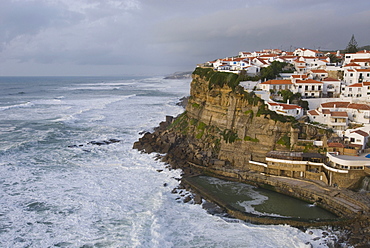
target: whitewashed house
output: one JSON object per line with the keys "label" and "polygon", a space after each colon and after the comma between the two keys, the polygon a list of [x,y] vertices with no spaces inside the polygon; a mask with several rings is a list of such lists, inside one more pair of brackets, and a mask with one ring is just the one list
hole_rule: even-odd
{"label": "whitewashed house", "polygon": [[347,129],[349,121],[347,112],[343,111],[331,111],[328,109],[314,109],[316,110],[311,110],[307,112],[307,116],[308,116],[311,122],[316,122],[327,125],[330,129],[331,128],[336,131],[338,135],[343,136],[342,131],[346,129]]}
{"label": "whitewashed house", "polygon": [[348,85],[356,83],[366,82],[370,82],[370,68],[365,69],[361,69],[359,66],[355,66],[358,68],[349,69],[346,66],[344,70],[343,81],[345,85]]}
{"label": "whitewashed house", "polygon": [[258,85],[259,88],[264,91],[272,91],[277,92],[281,90],[291,90],[293,85],[294,84],[290,81],[292,80],[269,80],[264,82],[263,82]]}
{"label": "whitewashed house", "polygon": [[306,74],[307,71],[306,62],[301,60],[298,60],[294,61],[294,66],[298,74]]}
{"label": "whitewashed house", "polygon": [[365,50],[354,53],[349,53],[345,54],[344,58],[344,62],[343,65],[347,65],[347,64],[351,63],[352,60],[359,59],[370,59],[370,51]]}
{"label": "whitewashed house", "polygon": [[294,93],[298,92],[299,93],[304,97],[309,98],[320,98],[322,95],[323,88],[323,84],[322,82],[311,79],[306,79],[308,80],[296,80],[292,91]]}
{"label": "whitewashed house", "polygon": [[287,116],[291,116],[297,119],[301,118],[302,117],[304,112],[302,107],[292,104],[288,104],[273,102],[268,102],[266,103],[267,105],[269,110],[274,111],[279,114]]}
{"label": "whitewashed house", "polygon": [[325,97],[337,97],[340,95],[341,89],[341,82],[338,80],[333,78],[327,77],[321,81],[323,84],[323,91],[322,96]]}
{"label": "whitewashed house", "polygon": [[345,141],[350,143],[351,144],[361,145],[363,150],[364,149],[365,149],[369,140],[369,133],[363,130],[359,129],[353,130],[354,129],[349,129],[345,131],[344,139]]}
{"label": "whitewashed house", "polygon": [[365,124],[369,124],[370,122],[370,105],[364,104],[360,104],[352,103],[347,106],[347,111],[349,115],[350,120],[357,123]]}
{"label": "whitewashed house", "polygon": [[328,77],[328,72],[326,70],[322,69],[312,69],[308,71],[308,76],[309,74],[312,78],[312,79],[321,81],[322,80]]}
{"label": "whitewashed house", "polygon": [[319,57],[324,55],[323,53],[317,50],[301,48],[296,49],[293,53],[296,56],[315,57]]}

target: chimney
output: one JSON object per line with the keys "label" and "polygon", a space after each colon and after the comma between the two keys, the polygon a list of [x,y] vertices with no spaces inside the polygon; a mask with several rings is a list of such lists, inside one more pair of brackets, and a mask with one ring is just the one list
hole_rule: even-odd
{"label": "chimney", "polygon": [[289,98],[288,100],[287,98],[287,104],[291,103],[290,102]]}

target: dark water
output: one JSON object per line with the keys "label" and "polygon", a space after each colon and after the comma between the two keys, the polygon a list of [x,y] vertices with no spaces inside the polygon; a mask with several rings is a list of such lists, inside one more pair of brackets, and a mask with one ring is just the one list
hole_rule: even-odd
{"label": "dark water", "polygon": [[[190,80],[164,80],[160,78],[109,78],[65,77],[0,77],[0,247],[159,247],[311,247],[305,244],[310,241],[315,247],[327,247],[322,240],[312,240],[323,232],[319,229],[312,229],[313,235],[289,226],[258,226],[241,222],[230,223],[218,217],[209,215],[201,206],[176,202],[177,195],[171,194],[171,190],[179,185],[180,170],[167,170],[166,165],[154,159],[154,155],[143,154],[131,148],[142,131],[150,131],[169,115],[175,116],[185,111],[176,104],[180,98],[189,94]],[[101,142],[117,138],[120,142],[103,145],[94,145],[92,141]],[[269,210],[257,210],[265,213]]]}
{"label": "dark water", "polygon": [[287,196],[279,193],[242,183],[225,181],[217,178],[201,176],[190,179],[214,195],[217,195],[217,198],[240,211],[262,216],[281,217],[287,218],[318,219],[336,219],[335,215],[323,209],[316,206],[292,197]]}

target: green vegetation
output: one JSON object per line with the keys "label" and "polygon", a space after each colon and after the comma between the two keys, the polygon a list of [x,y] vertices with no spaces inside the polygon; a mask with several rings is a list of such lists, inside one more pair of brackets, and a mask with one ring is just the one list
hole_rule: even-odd
{"label": "green vegetation", "polygon": [[272,120],[278,121],[283,123],[290,122],[293,124],[297,123],[296,119],[294,117],[290,116],[286,116],[278,114],[274,111],[269,110],[266,105],[260,105],[258,109],[258,111],[256,115],[258,117],[262,115],[264,115],[266,119],[268,115]]}
{"label": "green vegetation", "polygon": [[270,66],[266,67],[261,69],[261,73],[260,78],[262,79],[271,80],[269,79],[274,79],[282,72],[292,72],[293,69],[289,66],[289,64],[285,62],[273,61]]}
{"label": "green vegetation", "polygon": [[342,59],[338,58],[335,54],[329,54],[328,56],[330,59],[330,63],[338,63],[342,62]]}
{"label": "green vegetation", "polygon": [[[259,106],[256,114],[251,110],[246,111],[245,114],[249,114],[252,119],[255,116],[260,117],[258,116],[264,115],[266,119],[269,116],[270,119],[284,123],[289,122],[294,126],[297,122],[294,117],[281,115],[273,111],[268,110],[267,106],[262,99],[256,96],[254,92],[246,92],[243,87],[239,85],[240,79],[237,74],[231,73],[221,72],[217,72],[210,68],[204,68],[198,67],[194,70],[193,74],[202,77],[209,82],[209,89],[213,89],[215,87],[222,87],[226,84],[231,88],[233,92],[242,95],[243,99],[247,101],[249,105],[255,106]],[[284,99],[287,100],[287,99],[294,100],[298,98],[300,100],[295,100],[304,105],[301,107],[307,108],[308,104],[300,99],[300,94],[294,94],[288,90],[289,91],[283,91],[280,93],[284,94]],[[222,134],[225,141],[230,142],[235,141],[238,137],[234,135],[231,130],[225,130]],[[288,63],[275,62],[277,63],[272,63],[273,70],[279,71],[283,69]],[[199,104],[193,103],[192,107],[198,107]]]}
{"label": "green vegetation", "polygon": [[249,92],[246,92],[242,86],[238,85],[237,87],[236,85],[235,92],[242,95],[243,95],[243,99],[246,100],[247,100],[248,104],[253,106],[257,106],[259,103],[264,104],[264,102],[261,98],[257,97],[253,91]]}
{"label": "green vegetation", "polygon": [[302,107],[303,109],[308,110],[308,102],[303,100],[302,100],[300,92],[299,94],[298,92],[293,94],[290,90],[281,90],[277,93],[280,94],[283,98],[283,102],[286,103],[289,99],[289,102],[293,104],[297,104],[297,105]]}
{"label": "green vegetation", "polygon": [[256,138],[253,138],[249,136],[245,136],[244,139],[244,141],[258,142],[260,141]]}
{"label": "green vegetation", "polygon": [[205,123],[201,122],[200,121],[197,127],[198,130],[205,130],[205,129],[207,125]]}
{"label": "green vegetation", "polygon": [[192,103],[192,107],[195,108],[200,108],[200,104],[196,103]]}
{"label": "green vegetation", "polygon": [[257,81],[261,78],[258,75],[254,76],[250,76],[246,74],[248,73],[244,70],[241,70],[239,74],[238,79],[240,81]]}
{"label": "green vegetation", "polygon": [[282,145],[288,148],[290,148],[290,139],[285,133],[284,136],[283,136],[277,141],[277,145],[278,144]]}
{"label": "green vegetation", "polygon": [[175,120],[169,127],[169,129],[173,129],[179,131],[183,134],[186,134],[188,130],[189,126],[189,121],[187,116],[187,112],[185,110],[185,112],[178,116]]}
{"label": "green vegetation", "polygon": [[356,40],[355,39],[354,35],[352,35],[351,39],[348,44],[345,51],[347,53],[356,53],[358,50],[358,45]]}
{"label": "green vegetation", "polygon": [[236,141],[237,139],[238,141],[238,136],[237,132],[233,132],[235,131],[229,129],[225,129],[222,133],[221,131],[221,136],[222,136],[226,143],[232,143]]}
{"label": "green vegetation", "polygon": [[231,88],[234,91],[237,85],[239,85],[240,80],[238,78],[238,74],[223,72],[219,72],[215,71],[211,68],[204,68],[198,67],[194,70],[193,74],[198,75],[205,78],[209,83],[209,89],[212,89],[217,86],[222,88],[225,84]]}

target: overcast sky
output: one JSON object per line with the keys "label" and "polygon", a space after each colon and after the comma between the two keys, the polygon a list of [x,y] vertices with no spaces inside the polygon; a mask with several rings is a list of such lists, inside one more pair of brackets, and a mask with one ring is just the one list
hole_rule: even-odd
{"label": "overcast sky", "polygon": [[113,75],[158,75],[181,71],[193,70],[196,64],[222,57],[236,55],[241,51],[251,51],[269,48],[289,50],[298,47],[326,50],[345,49],[353,33],[359,46],[370,45],[370,1],[365,0],[199,0],[0,0],[0,76],[49,76],[84,75],[88,76]]}

